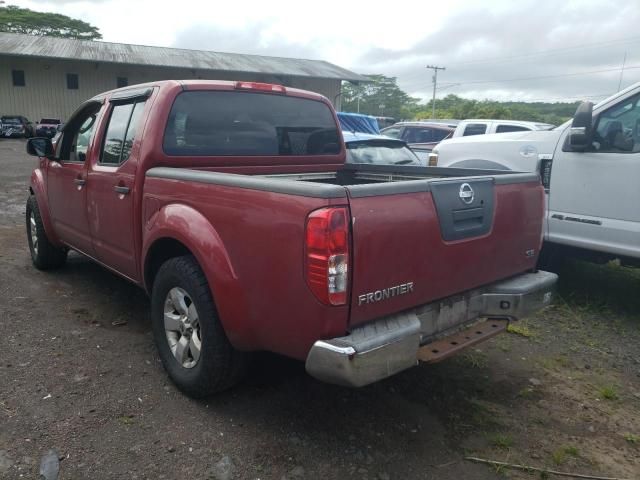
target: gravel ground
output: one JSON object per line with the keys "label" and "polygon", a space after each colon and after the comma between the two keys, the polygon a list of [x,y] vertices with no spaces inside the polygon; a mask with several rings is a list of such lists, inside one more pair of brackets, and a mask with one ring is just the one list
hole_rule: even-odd
{"label": "gravel ground", "polygon": [[30,172],[36,162],[24,153],[24,141],[0,139],[0,294],[3,299],[0,326],[4,336],[0,353],[0,478],[37,478],[42,457],[53,448],[60,459],[60,479],[230,479],[343,479],[454,479],[539,478],[538,474],[495,468],[463,460],[468,455],[557,470],[632,478],[640,478],[640,273],[622,267],[569,264],[562,273],[561,295],[555,306],[521,324],[519,328],[438,365],[418,367],[370,387],[354,390],[322,384],[307,376],[301,363],[266,354],[258,355],[247,381],[233,390],[204,401],[193,401],[176,390],[165,375],[154,348],[150,330],[149,303],[145,293],[80,256],[72,254],[65,268],[47,274],[31,266],[24,230],[24,209]]}

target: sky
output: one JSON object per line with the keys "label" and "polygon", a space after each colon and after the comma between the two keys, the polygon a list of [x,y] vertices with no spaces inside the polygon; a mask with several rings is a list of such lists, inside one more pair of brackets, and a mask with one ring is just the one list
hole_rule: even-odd
{"label": "sky", "polygon": [[425,100],[432,97],[432,72],[426,65],[442,66],[447,69],[438,72],[437,98],[451,94],[478,99],[550,101],[600,100],[640,80],[640,0],[609,2],[586,0],[485,0],[481,2],[466,0],[383,2],[240,0],[233,1],[197,0],[169,1],[155,0],[46,0],[10,1],[5,3],[42,11],[51,11],[82,19],[98,27],[106,41],[137,44],[325,60],[361,74],[380,74],[397,77],[398,85],[412,96]]}

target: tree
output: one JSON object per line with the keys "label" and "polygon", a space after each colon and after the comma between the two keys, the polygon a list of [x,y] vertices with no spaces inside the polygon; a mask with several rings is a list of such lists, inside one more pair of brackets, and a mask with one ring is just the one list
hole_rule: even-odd
{"label": "tree", "polygon": [[40,36],[48,36],[77,39],[90,40],[102,39],[102,36],[98,28],[93,26],[86,22],[63,15],[54,13],[39,12],[28,9],[15,6],[0,6],[0,32],[19,33]]}
{"label": "tree", "polygon": [[347,83],[342,86],[342,110],[346,112],[358,112],[371,115],[393,117],[397,119],[410,118],[412,114],[412,109],[416,109],[418,99],[411,97],[398,87],[395,77],[387,77],[383,75],[367,75],[371,82],[360,85],[355,85]]}
{"label": "tree", "polygon": [[[436,118],[449,119],[487,118],[494,119],[506,119],[532,121],[559,125],[573,116],[578,103],[552,103],[538,102],[534,103],[520,102],[501,102],[489,100],[476,100],[462,98],[452,94],[436,101]],[[431,101],[424,105],[420,105],[413,111],[412,119],[430,119],[432,116]]]}

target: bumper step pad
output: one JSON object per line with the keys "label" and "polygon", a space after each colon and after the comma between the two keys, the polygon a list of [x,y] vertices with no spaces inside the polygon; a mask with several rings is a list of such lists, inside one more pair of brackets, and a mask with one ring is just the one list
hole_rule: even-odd
{"label": "bumper step pad", "polygon": [[476,324],[471,327],[423,346],[417,351],[417,359],[422,362],[427,363],[436,363],[467,348],[483,341],[505,330],[506,330],[509,320],[497,319],[491,319]]}

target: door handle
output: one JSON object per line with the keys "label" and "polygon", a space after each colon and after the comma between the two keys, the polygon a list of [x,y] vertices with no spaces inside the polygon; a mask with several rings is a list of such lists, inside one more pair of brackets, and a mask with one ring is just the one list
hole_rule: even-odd
{"label": "door handle", "polygon": [[115,192],[116,192],[119,194],[125,195],[129,193],[130,191],[130,187],[118,185],[114,187]]}
{"label": "door handle", "polygon": [[79,186],[84,186],[86,182],[86,180],[82,178],[75,178],[74,181],[75,184]]}

